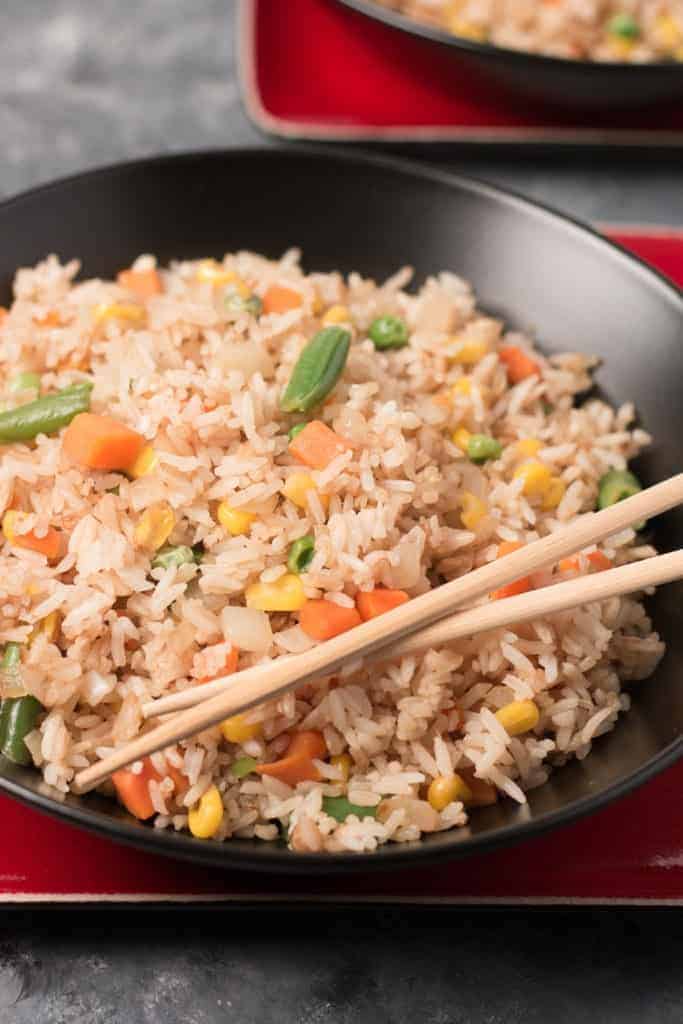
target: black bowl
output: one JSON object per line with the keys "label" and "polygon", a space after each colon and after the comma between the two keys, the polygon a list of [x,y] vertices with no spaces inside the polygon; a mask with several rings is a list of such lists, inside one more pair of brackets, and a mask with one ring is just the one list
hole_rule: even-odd
{"label": "black bowl", "polygon": [[[683,305],[675,288],[634,258],[588,229],[524,199],[474,181],[388,159],[358,157],[312,148],[240,150],[147,159],[88,173],[35,190],[0,205],[0,302],[8,302],[14,268],[33,264],[50,252],[82,259],[84,276],[112,276],[142,251],[154,251],[163,263],[175,257],[221,256],[225,251],[248,248],[276,257],[293,244],[301,245],[308,268],[360,272],[381,278],[407,262],[415,266],[418,277],[449,267],[473,282],[483,307],[521,329],[534,329],[547,352],[580,347],[606,360],[597,381],[611,401],[635,398],[643,421],[657,440],[639,468],[645,481],[654,482],[679,471],[683,413],[679,387],[683,378]],[[653,679],[634,688],[634,708],[610,735],[600,739],[587,759],[558,770],[546,786],[531,793],[528,806],[521,808],[510,801],[474,813],[467,829],[434,835],[412,845],[387,845],[371,856],[301,856],[276,845],[242,840],[219,845],[160,831],[133,821],[114,802],[95,796],[62,798],[43,783],[35,769],[21,769],[0,758],[0,788],[64,819],[159,852],[233,868],[318,872],[407,864],[414,860],[470,854],[570,821],[620,796],[676,760],[683,748],[683,607],[681,586],[668,586],[652,604],[657,626],[669,643],[668,654]],[[676,511],[657,522],[657,542],[664,549],[683,545],[683,511]]]}
{"label": "black bowl", "polygon": [[344,5],[372,18],[417,37],[449,47],[463,66],[504,88],[532,98],[559,105],[589,108],[635,107],[683,96],[683,62],[663,62],[643,64],[577,61],[519,51],[457,37],[439,28],[419,22],[370,0],[338,0]]}

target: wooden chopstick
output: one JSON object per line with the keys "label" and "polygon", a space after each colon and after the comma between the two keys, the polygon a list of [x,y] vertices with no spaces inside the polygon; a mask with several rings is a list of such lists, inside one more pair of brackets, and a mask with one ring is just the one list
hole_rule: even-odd
{"label": "wooden chopstick", "polygon": [[[71,787],[77,792],[84,792],[96,786],[116,770],[262,702],[279,697],[293,687],[339,670],[346,661],[365,657],[387,645],[391,645],[449,615],[455,608],[473,602],[494,590],[570,555],[638,521],[649,519],[683,502],[683,474],[679,474],[599,512],[587,513],[572,524],[414,599],[296,657],[278,659],[266,666],[259,666],[214,682],[225,682],[226,689],[196,706],[175,715],[77,774]],[[605,573],[588,578],[594,585],[609,574]],[[537,593],[544,596],[557,588],[547,587]]]}
{"label": "wooden chopstick", "polygon": [[[683,549],[646,559],[592,575],[574,578],[514,597],[496,601],[451,615],[392,644],[390,652],[382,647],[363,660],[365,664],[395,659],[504,626],[520,623],[594,602],[664,584],[683,577]],[[245,671],[148,702],[142,708],[144,717],[149,718],[176,712],[201,704],[207,699],[230,689],[237,693]],[[267,679],[272,673],[272,662],[248,670],[254,680],[257,670]],[[302,655],[294,655],[285,659],[290,663],[301,660]],[[239,708],[235,714],[247,709]]]}

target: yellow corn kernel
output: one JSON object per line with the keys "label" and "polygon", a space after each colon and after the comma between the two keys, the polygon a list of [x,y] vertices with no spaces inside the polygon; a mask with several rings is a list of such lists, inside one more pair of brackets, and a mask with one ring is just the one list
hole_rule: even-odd
{"label": "yellow corn kernel", "polygon": [[248,587],[245,594],[247,607],[269,612],[288,612],[301,610],[306,601],[303,584],[299,576],[294,574],[285,574],[272,583],[255,583]]}
{"label": "yellow corn kernel", "polygon": [[16,526],[22,514],[14,510],[8,510],[4,515],[2,521],[2,531],[5,537],[11,544],[15,542],[16,536]]}
{"label": "yellow corn kernel", "polygon": [[627,60],[631,55],[636,45],[634,40],[611,37],[609,43],[609,48],[613,56],[621,60]]}
{"label": "yellow corn kernel", "polygon": [[566,490],[566,486],[563,480],[558,477],[552,477],[548,486],[543,496],[542,504],[543,510],[551,510],[557,508],[564,496]]}
{"label": "yellow corn kernel", "polygon": [[538,723],[540,715],[537,705],[531,700],[513,701],[496,712],[496,717],[510,736],[517,736],[525,733],[535,728]]}
{"label": "yellow corn kernel", "polygon": [[460,396],[470,396],[472,388],[472,383],[470,378],[465,376],[459,379],[452,387],[452,394],[454,398]]}
{"label": "yellow corn kernel", "polygon": [[468,491],[464,491],[460,499],[461,511],[461,520],[466,529],[474,531],[488,512],[488,506],[484,501]]}
{"label": "yellow corn kernel", "polygon": [[343,782],[347,782],[349,778],[352,764],[350,756],[346,753],[334,756],[330,758],[330,764],[335,767],[341,770]]}
{"label": "yellow corn kernel", "polygon": [[[300,508],[305,509],[308,507],[308,492],[312,490],[317,491],[315,483],[310,475],[305,473],[295,473],[288,477],[283,487],[282,492],[285,496]],[[317,492],[324,510],[327,510],[329,503],[329,496]]]}
{"label": "yellow corn kernel", "polygon": [[334,305],[328,309],[322,318],[322,322],[324,326],[328,326],[350,322],[350,313],[347,307],[343,305]]}
{"label": "yellow corn kernel", "polygon": [[461,365],[470,365],[475,363],[482,359],[489,351],[489,346],[487,342],[482,340],[464,340],[460,342],[457,337],[450,340],[456,344],[457,348],[450,357],[452,361]]}
{"label": "yellow corn kernel", "polygon": [[465,453],[468,447],[469,441],[472,435],[466,428],[460,427],[452,434],[452,442]]}
{"label": "yellow corn kernel", "polygon": [[145,319],[146,315],[145,309],[138,305],[123,303],[100,303],[94,308],[93,317],[96,326],[107,320],[114,319],[128,321],[134,323],[140,323]]}
{"label": "yellow corn kernel", "polygon": [[155,551],[162,547],[168,539],[175,525],[175,516],[170,506],[165,502],[160,502],[146,509],[135,528],[134,539],[137,546],[148,550]]}
{"label": "yellow corn kernel", "polygon": [[61,617],[59,611],[53,611],[40,621],[34,628],[28,638],[29,645],[42,633],[46,638],[49,643],[54,643],[58,635],[61,623]]}
{"label": "yellow corn kernel", "polygon": [[514,480],[521,479],[524,481],[523,488],[523,494],[530,497],[544,495],[551,483],[552,476],[548,467],[538,460],[532,460],[522,464],[516,470],[513,476]]}
{"label": "yellow corn kernel", "polygon": [[515,446],[516,453],[520,456],[527,458],[533,458],[543,446],[541,441],[535,438],[526,438],[519,441]]}
{"label": "yellow corn kernel", "polygon": [[[209,283],[215,286],[230,284],[240,285],[244,284],[234,270],[226,269],[214,260],[210,259],[201,261],[197,269],[195,276],[196,280],[203,283]],[[249,291],[247,287],[247,295]]]}
{"label": "yellow corn kernel", "polygon": [[225,815],[221,796],[216,786],[212,785],[203,795],[196,806],[189,810],[188,823],[190,831],[196,838],[205,839],[212,838],[217,832]]}
{"label": "yellow corn kernel", "polygon": [[236,509],[232,507],[225,501],[219,504],[217,511],[217,517],[219,522],[231,535],[236,536],[246,534],[249,530],[252,523],[256,517],[254,514],[242,509]]}
{"label": "yellow corn kernel", "polygon": [[221,731],[225,739],[233,743],[244,743],[259,736],[262,731],[262,723],[258,722],[252,723],[247,721],[245,715],[237,715],[223,721],[220,726]]}
{"label": "yellow corn kernel", "polygon": [[673,54],[675,60],[679,62],[683,62],[683,44],[682,46],[677,47]]}
{"label": "yellow corn kernel", "polygon": [[683,45],[683,25],[675,18],[671,15],[663,14],[656,18],[654,27],[655,39],[658,44],[671,51],[675,52],[678,46]]}
{"label": "yellow corn kernel", "polygon": [[449,776],[437,776],[429,786],[427,797],[429,803],[433,809],[439,812],[443,810],[451,803],[456,800],[464,802],[472,800],[472,792],[463,779],[457,773]]}
{"label": "yellow corn kernel", "polygon": [[136,459],[127,471],[128,475],[134,479],[138,479],[149,474],[155,470],[158,464],[158,459],[156,453],[152,447],[147,444],[140,452]]}
{"label": "yellow corn kernel", "polygon": [[448,27],[452,34],[478,42],[482,42],[486,40],[486,30],[481,26],[461,17],[455,16],[449,20]]}

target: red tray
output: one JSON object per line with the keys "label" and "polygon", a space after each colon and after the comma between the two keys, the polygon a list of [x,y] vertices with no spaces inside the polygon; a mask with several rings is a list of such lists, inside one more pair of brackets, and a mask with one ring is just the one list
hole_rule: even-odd
{"label": "red tray", "polygon": [[[405,870],[327,879],[227,873],[143,853],[80,830],[0,795],[0,819],[3,823],[0,851],[0,903],[172,902],[176,903],[245,902],[375,902],[439,904],[491,903],[683,905],[683,816],[679,814],[683,761],[626,798],[583,821],[522,845],[456,863]],[[683,284],[683,231],[623,228],[611,228],[610,235]]]}
{"label": "red tray", "polygon": [[472,81],[449,50],[390,28],[341,6],[334,0],[240,0],[239,10],[238,51],[243,98],[252,120],[265,131],[282,137],[335,140],[450,141],[485,143],[615,143],[631,145],[674,145],[683,143],[683,104],[662,104],[638,111],[572,113],[502,94]]}

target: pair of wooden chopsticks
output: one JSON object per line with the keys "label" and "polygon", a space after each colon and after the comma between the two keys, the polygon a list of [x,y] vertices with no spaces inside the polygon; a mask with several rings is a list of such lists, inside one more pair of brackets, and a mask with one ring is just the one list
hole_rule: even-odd
{"label": "pair of wooden chopsticks", "polygon": [[302,654],[278,659],[144,705],[145,717],[181,711],[76,775],[72,788],[78,793],[94,788],[116,770],[268,700],[272,700],[316,678],[334,674],[348,661],[370,657],[396,657],[462,637],[683,578],[683,551],[677,551],[487,604],[453,615],[455,609],[474,602],[501,587],[561,560],[639,521],[646,520],[683,503],[683,472],[600,512],[587,513],[568,526],[408,602]]}

